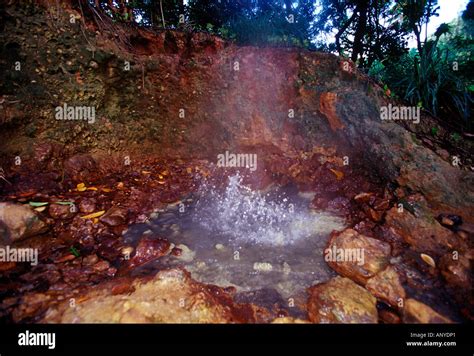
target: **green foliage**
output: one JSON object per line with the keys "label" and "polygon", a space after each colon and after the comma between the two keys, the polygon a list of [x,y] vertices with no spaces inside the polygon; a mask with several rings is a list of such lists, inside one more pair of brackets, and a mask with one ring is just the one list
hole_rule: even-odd
{"label": "green foliage", "polygon": [[439,43],[439,47],[443,49],[447,54],[449,63],[451,63],[453,69],[468,85],[468,89],[474,85],[474,58],[472,54],[474,53],[474,20],[464,20],[461,17],[450,24],[450,32],[441,37]]}
{"label": "green foliage", "polygon": [[414,49],[398,60],[384,64],[377,62],[368,73],[383,81],[404,100],[409,103],[417,106],[421,103],[422,107],[433,114],[449,117],[466,128],[471,126],[470,110],[472,105],[472,94],[468,90],[468,84],[462,74],[453,70],[449,55],[450,53],[449,46],[439,46],[439,38],[448,32],[448,27],[444,25],[438,29],[435,37],[427,42],[423,47],[421,55]]}
{"label": "green foliage", "polygon": [[225,27],[228,32],[228,36],[233,39],[238,43],[248,45],[263,45],[267,44],[276,45],[287,45],[302,46],[308,43],[305,37],[303,30],[294,25],[289,23],[285,18],[277,17],[272,14],[263,14],[258,17],[252,18],[241,16],[230,21],[228,25]]}
{"label": "green foliage", "polygon": [[375,60],[372,64],[370,68],[369,67],[368,75],[378,80],[378,81],[382,81],[383,80],[384,70],[385,66],[383,65],[382,61],[379,60]]}

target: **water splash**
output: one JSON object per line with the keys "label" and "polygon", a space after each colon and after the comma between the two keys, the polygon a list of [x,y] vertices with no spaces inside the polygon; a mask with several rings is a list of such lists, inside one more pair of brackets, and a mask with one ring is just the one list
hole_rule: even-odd
{"label": "water splash", "polygon": [[193,219],[215,234],[228,236],[235,242],[277,246],[290,245],[299,240],[318,234],[328,234],[333,230],[340,229],[343,225],[342,219],[323,213],[312,212],[307,208],[307,204],[293,201],[283,192],[264,193],[253,190],[242,183],[243,178],[237,174],[230,177],[226,188],[222,191],[206,184],[202,185],[200,194],[202,198],[198,201]]}
{"label": "water splash", "polygon": [[[239,292],[259,290],[263,288],[274,289],[284,298],[299,296],[306,299],[305,288],[326,281],[335,276],[335,272],[328,266],[324,259],[324,253],[330,233],[334,230],[342,230],[345,226],[345,219],[322,212],[316,212],[309,209],[310,196],[299,194],[295,187],[277,188],[267,193],[253,190],[243,184],[242,176],[234,175],[225,180],[208,178],[207,182],[199,181],[201,189],[197,193],[197,200],[191,198],[186,209],[180,210],[176,205],[162,213],[150,224],[139,224],[130,228],[125,240],[129,241],[143,235],[145,231],[151,228],[158,235],[166,238],[182,250],[182,254],[177,256],[171,254],[157,260],[143,269],[139,273],[148,274],[152,271],[174,266],[183,266],[200,282],[223,286],[234,285]],[[259,266],[267,266],[271,269],[264,269]],[[219,188],[212,184],[214,180]]]}

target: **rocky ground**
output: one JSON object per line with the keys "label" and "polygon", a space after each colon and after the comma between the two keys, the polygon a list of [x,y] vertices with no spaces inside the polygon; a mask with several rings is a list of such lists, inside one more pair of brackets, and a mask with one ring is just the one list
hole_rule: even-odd
{"label": "rocky ground", "polygon": [[[38,248],[40,260],[36,266],[21,262],[0,262],[0,318],[7,322],[230,322],[397,323],[464,322],[472,320],[472,239],[474,235],[472,141],[451,142],[427,135],[436,120],[423,113],[421,126],[380,121],[377,108],[391,102],[379,86],[353,69],[345,70],[339,57],[299,49],[239,47],[203,33],[163,32],[129,28],[94,16],[85,9],[73,8],[66,2],[51,6],[5,6],[0,13],[2,25],[0,63],[0,141],[0,231],[3,247]],[[302,191],[314,193],[312,208],[332,211],[347,218],[350,228],[332,234],[327,248],[365,249],[364,263],[336,261],[327,262],[340,276],[309,288],[306,300],[296,306],[304,312],[298,319],[279,306],[261,302],[262,298],[239,301],[234,287],[199,284],[182,268],[159,271],[155,276],[134,277],[135,269],[166,255],[179,255],[183,252],[169,243],[164,236],[145,235],[134,244],[124,243],[123,234],[132,223],[145,222],[195,193],[201,179],[220,179],[226,172],[215,173],[215,155],[225,151],[258,153],[260,168],[245,181],[256,190],[272,184],[295,184]],[[98,115],[95,124],[54,120],[54,108],[64,102],[96,106]],[[14,70],[18,61],[22,70]]]}

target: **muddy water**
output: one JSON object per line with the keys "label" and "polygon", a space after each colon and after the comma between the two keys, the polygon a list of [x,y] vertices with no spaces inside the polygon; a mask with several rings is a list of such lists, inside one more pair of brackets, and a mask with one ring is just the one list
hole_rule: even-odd
{"label": "muddy water", "polygon": [[184,266],[197,281],[224,286],[234,286],[241,292],[265,289],[275,290],[285,299],[302,293],[307,287],[327,280],[335,275],[324,260],[323,252],[331,231],[344,229],[344,219],[324,212],[318,212],[308,209],[310,198],[291,187],[275,188],[265,193],[254,191],[242,184],[241,178],[237,175],[230,178],[224,190],[203,184],[197,198],[185,200],[158,213],[158,217],[145,224],[136,225],[130,228],[124,238],[131,244],[144,235],[151,234],[165,237],[183,251],[180,256],[170,255],[140,269],[137,273],[146,274],[167,266]]}

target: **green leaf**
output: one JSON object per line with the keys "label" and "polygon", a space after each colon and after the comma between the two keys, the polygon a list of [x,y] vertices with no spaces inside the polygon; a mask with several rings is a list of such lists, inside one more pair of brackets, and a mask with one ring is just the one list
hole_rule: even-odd
{"label": "green leaf", "polygon": [[70,249],[70,251],[74,256],[79,257],[80,257],[80,253],[79,252],[76,248],[72,246]]}
{"label": "green leaf", "polygon": [[451,135],[451,137],[452,139],[457,142],[458,141],[462,138],[461,137],[459,133],[455,132]]}
{"label": "green leaf", "polygon": [[38,207],[45,206],[49,204],[48,202],[29,202],[29,205],[33,207]]}
{"label": "green leaf", "polygon": [[58,202],[54,202],[54,204],[65,205],[74,205],[74,202],[66,201],[60,201]]}

